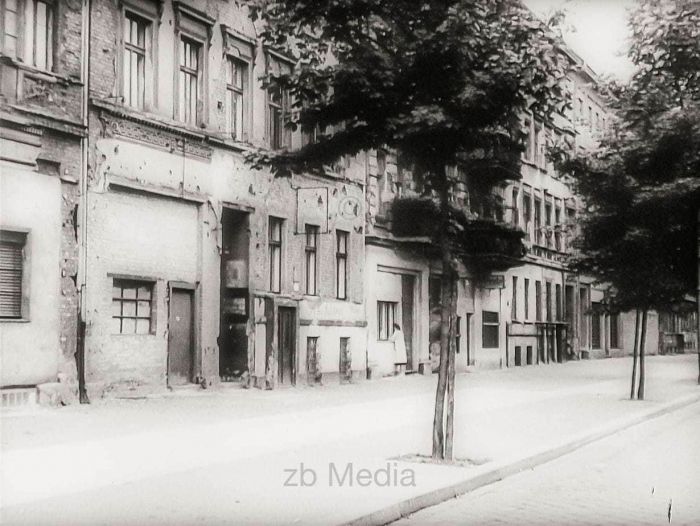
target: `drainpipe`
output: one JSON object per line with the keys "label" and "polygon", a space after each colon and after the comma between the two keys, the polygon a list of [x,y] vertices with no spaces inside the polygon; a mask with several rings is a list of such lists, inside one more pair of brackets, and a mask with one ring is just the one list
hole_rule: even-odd
{"label": "drainpipe", "polygon": [[86,368],[85,339],[87,310],[86,303],[87,275],[88,266],[87,261],[88,168],[89,134],[88,126],[89,122],[88,106],[89,102],[91,21],[91,0],[83,0],[81,29],[82,33],[81,54],[81,82],[82,86],[81,107],[81,123],[86,136],[81,138],[81,158],[78,212],[79,219],[78,238],[79,249],[78,272],[78,291],[79,297],[77,323],[77,337],[76,362],[78,378],[79,400],[81,404],[89,403],[86,386],[85,375]]}
{"label": "drainpipe", "polygon": [[365,359],[366,379],[371,379],[371,374],[369,363],[369,332],[367,320],[367,294],[366,285],[368,276],[366,274],[367,270],[366,261],[366,242],[367,220],[367,189],[369,169],[369,151],[365,150],[365,171],[362,191],[363,201],[362,211],[363,215],[362,222],[362,250],[363,284],[362,288],[365,330]]}

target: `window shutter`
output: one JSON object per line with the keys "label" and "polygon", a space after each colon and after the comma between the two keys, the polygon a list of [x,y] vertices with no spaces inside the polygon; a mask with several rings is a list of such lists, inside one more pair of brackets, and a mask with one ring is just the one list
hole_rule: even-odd
{"label": "window shutter", "polygon": [[21,317],[22,289],[22,245],[9,242],[2,242],[0,245],[0,317],[10,317],[17,318]]}

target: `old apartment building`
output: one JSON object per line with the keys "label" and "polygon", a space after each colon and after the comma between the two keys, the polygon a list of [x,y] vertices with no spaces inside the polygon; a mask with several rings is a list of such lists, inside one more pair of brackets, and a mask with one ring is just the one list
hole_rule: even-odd
{"label": "old apartment building", "polygon": [[76,222],[81,168],[81,146],[86,135],[83,110],[84,62],[81,54],[84,18],[80,2],[24,0],[2,0],[0,4],[0,349],[0,386],[20,388],[2,392],[4,405],[36,396],[35,389],[23,387],[54,383],[59,379],[67,384],[75,381],[76,371],[74,357],[76,347],[78,247]]}
{"label": "old apartment building", "polygon": [[[262,88],[260,75],[293,67],[289,59],[261,46],[245,7],[230,1],[132,0],[0,0],[0,140],[0,343],[2,350],[0,385],[4,392],[30,396],[36,385],[75,385],[79,319],[84,322],[85,374],[89,395],[237,381],[260,389],[364,378],[393,372],[392,325],[399,322],[406,338],[409,370],[428,372],[436,366],[439,331],[439,263],[425,256],[420,240],[395,239],[390,232],[390,203],[418,190],[402,157],[380,150],[341,160],[322,176],[279,178],[246,166],[245,155],[253,149],[296,148],[314,137],[283,128],[290,101],[284,93]],[[522,181],[498,191],[502,205],[494,214],[526,231],[528,252],[523,264],[476,287],[463,269],[458,290],[458,366],[504,367],[628,353],[633,341],[634,318],[604,312],[605,290],[586,277],[570,274],[565,265],[581,204],[544,156],[547,143],[565,138],[586,149],[611,122],[591,71],[571,54],[577,72],[571,76],[572,113],[550,127],[525,117],[530,139],[522,161]],[[650,316],[649,333],[657,332],[655,315]]]}
{"label": "old apartment building", "polygon": [[[505,367],[564,361],[569,359],[613,356],[631,353],[634,340],[634,315],[629,313],[610,313],[605,307],[607,286],[594,283],[592,278],[571,273],[564,262],[572,249],[582,204],[545,155],[548,145],[564,141],[584,149],[592,147],[613,120],[597,88],[598,78],[572,51],[564,50],[572,65],[568,89],[571,107],[565,116],[545,125],[525,115],[523,124],[528,135],[527,147],[522,157],[521,181],[496,190],[498,210],[484,211],[478,202],[470,201],[468,175],[456,173],[467,190],[462,199],[470,212],[492,216],[524,231],[527,253],[522,264],[503,273],[496,273],[488,282],[474,286],[467,270],[462,268],[458,289],[457,322],[457,370],[473,365],[484,367]],[[425,256],[427,252],[420,249],[421,240],[396,238],[391,233],[388,211],[396,198],[416,194],[415,182],[399,156],[379,152],[369,164],[368,187],[370,220],[367,226],[366,292],[370,363],[387,372],[391,364],[390,325],[397,321],[402,327],[407,341],[409,370],[436,369],[439,352],[440,320],[440,262]],[[649,313],[649,332],[655,335],[658,330],[658,315]]]}
{"label": "old apartment building", "polygon": [[86,369],[88,385],[109,390],[135,386],[173,386],[194,383],[206,386],[243,377],[258,387],[317,382],[328,376],[347,378],[365,368],[365,332],[363,290],[364,235],[362,214],[364,159],[348,159],[322,177],[273,178],[270,174],[247,168],[243,159],[250,146],[269,148],[296,147],[309,138],[283,129],[283,117],[290,103],[285,94],[262,89],[259,78],[264,72],[292,67],[286,58],[261,47],[245,9],[232,2],[126,1],[97,0],[92,3],[90,52],[89,177],[87,197],[86,252]]}

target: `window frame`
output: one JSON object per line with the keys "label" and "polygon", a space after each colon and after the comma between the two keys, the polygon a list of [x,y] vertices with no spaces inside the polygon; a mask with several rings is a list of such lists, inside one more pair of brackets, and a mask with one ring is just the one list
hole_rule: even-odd
{"label": "window frame", "polygon": [[[377,300],[377,341],[389,341],[389,340],[393,333],[393,326],[396,321],[396,314],[398,302],[385,301]],[[383,321],[385,322],[383,326]]]}
{"label": "window frame", "polygon": [[[5,245],[11,245],[19,247],[20,268],[19,269],[19,302],[17,314],[0,314],[0,322],[6,322],[29,321],[29,312],[30,304],[29,300],[30,290],[30,284],[29,279],[31,268],[29,262],[31,261],[30,248],[30,231],[25,229],[7,228],[2,228],[0,231],[0,244]],[[11,268],[3,268],[4,271],[17,271]],[[18,286],[16,283],[12,286]]]}
{"label": "window frame", "polygon": [[[283,275],[282,266],[283,264],[282,251],[284,240],[284,219],[273,216],[269,216],[268,223],[268,243],[269,265],[269,291],[275,293],[280,293],[283,285]],[[279,226],[279,239],[273,239],[274,226]]]}
{"label": "window frame", "polygon": [[[192,126],[196,126],[202,123],[203,111],[204,105],[202,101],[203,96],[203,72],[204,42],[188,34],[184,33],[179,35],[177,42],[178,51],[177,55],[178,59],[176,70],[177,79],[176,86],[176,91],[177,95],[176,100],[176,119],[183,124]],[[196,93],[194,104],[194,119],[188,118],[188,108],[192,103],[191,99],[185,100],[185,94],[182,87],[183,75],[185,81],[191,81],[193,76],[195,81]],[[187,61],[187,56],[188,46],[196,50],[197,67],[193,68],[183,64],[183,60]]]}
{"label": "window frame", "polygon": [[[287,117],[291,110],[290,96],[288,91],[280,89],[279,94],[280,99],[279,102],[274,101],[272,88],[269,85],[265,90],[266,107],[265,120],[265,132],[267,145],[273,150],[290,149],[292,145],[291,131],[285,125]],[[267,49],[265,56],[266,74],[280,74],[290,70],[292,66],[291,62],[275,53]],[[272,119],[275,111],[279,111],[278,131],[276,132],[273,126],[276,122]]]}
{"label": "window frame", "polygon": [[[482,348],[487,349],[496,349],[500,348],[500,314],[496,311],[482,311]],[[492,341],[486,342],[487,334],[493,336],[492,332],[495,326],[495,345],[492,345]],[[496,321],[486,321],[486,314],[491,314],[495,315]],[[486,332],[487,327],[490,331]]]}
{"label": "window frame", "polygon": [[[156,281],[146,279],[112,276],[112,294],[111,298],[113,310],[116,301],[120,304],[120,313],[117,317],[112,309],[111,320],[118,319],[120,324],[119,332],[113,332],[113,326],[110,332],[113,335],[141,336],[148,335],[153,335],[156,333],[155,312],[155,299]],[[124,332],[124,319],[134,320],[134,332]],[[138,320],[148,320],[148,332],[138,332]],[[139,316],[140,303],[148,303],[148,316]],[[124,305],[134,303],[134,315],[124,315]],[[139,298],[139,290],[143,288],[149,289],[149,294],[148,298]],[[135,289],[135,295],[133,298],[124,296],[124,289]],[[115,296],[114,290],[118,288],[121,289],[120,296]]]}
{"label": "window frame", "polygon": [[[155,52],[154,48],[157,44],[157,39],[155,33],[157,31],[156,14],[155,14],[128,3],[123,5],[121,20],[121,44],[119,76],[120,84],[120,94],[124,105],[137,110],[146,110],[155,106],[155,100],[157,76],[155,72],[155,63],[153,59]],[[128,103],[126,99],[126,77],[125,72],[127,51],[134,53],[141,53],[133,44],[126,42],[125,36],[126,24],[132,18],[137,24],[141,22],[144,26],[144,44],[142,56],[143,60],[143,75],[142,84],[143,100],[138,101],[136,105]]]}
{"label": "window frame", "polygon": [[[226,132],[233,140],[241,142],[248,141],[250,132],[250,125],[248,117],[250,113],[250,92],[249,81],[251,69],[251,62],[239,56],[229,54],[225,56],[226,66],[226,98],[225,102],[226,120]],[[229,99],[237,96],[240,98],[241,110],[241,115],[240,130],[238,129],[237,116],[232,113],[233,107]],[[230,73],[230,68],[233,66],[241,68],[241,85],[238,86],[231,82]]]}
{"label": "window frame", "polygon": [[[319,274],[318,265],[318,254],[320,234],[320,226],[311,224],[305,224],[305,245],[304,249],[305,255],[305,294],[311,296],[319,296],[318,278]],[[310,262],[313,262],[313,270],[311,268]]]}
{"label": "window frame", "polygon": [[[17,32],[21,34],[22,55],[17,54],[19,58],[26,64],[41,71],[54,72],[56,45],[56,26],[58,18],[58,2],[54,0],[22,0],[22,17],[21,21],[18,25]],[[44,4],[47,8],[45,41],[43,44],[45,56],[45,64],[37,64],[37,50],[39,47],[37,40],[38,31],[37,30],[37,5],[40,3]],[[32,19],[30,23],[29,19],[30,15]],[[24,29],[19,29],[21,25]]]}
{"label": "window frame", "polygon": [[[348,298],[347,290],[348,278],[348,259],[350,235],[348,231],[337,229],[336,232],[336,299],[347,300]],[[341,281],[342,283],[342,295],[341,292]],[[342,273],[341,270],[341,263],[342,265]]]}

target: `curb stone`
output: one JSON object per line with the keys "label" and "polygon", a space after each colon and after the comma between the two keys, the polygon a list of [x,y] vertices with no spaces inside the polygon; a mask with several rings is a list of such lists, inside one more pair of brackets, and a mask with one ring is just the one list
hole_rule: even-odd
{"label": "curb stone", "polygon": [[700,394],[694,394],[677,399],[628,418],[621,419],[594,429],[594,431],[582,433],[575,438],[561,445],[535,452],[524,457],[517,457],[504,460],[486,466],[466,479],[426,493],[408,498],[394,504],[344,523],[340,526],[382,526],[398,520],[425,508],[433,506],[496,482],[527,469],[531,469],[572,452],[582,447],[610,436],[644,422],[664,415],[700,401]]}

